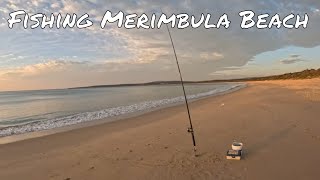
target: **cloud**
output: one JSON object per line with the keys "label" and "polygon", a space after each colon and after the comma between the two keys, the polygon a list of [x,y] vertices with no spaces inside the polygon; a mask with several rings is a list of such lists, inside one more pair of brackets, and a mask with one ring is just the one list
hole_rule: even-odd
{"label": "cloud", "polygon": [[[75,1],[69,0],[58,0],[53,3],[48,0],[34,0],[27,2],[23,0],[5,0],[0,2],[0,16],[8,18],[8,12],[19,9],[23,9],[30,13],[75,13],[80,14],[89,13],[92,20],[96,21],[94,26],[84,30],[72,29],[45,29],[25,30],[20,27],[10,30],[5,26],[0,26],[0,38],[2,42],[0,46],[0,54],[4,55],[12,53],[25,59],[17,59],[13,62],[6,62],[6,69],[10,69],[10,79],[14,82],[13,73],[19,77],[27,77],[27,73],[32,74],[33,79],[42,79],[46,77],[58,82],[58,78],[68,86],[93,84],[97,83],[138,82],[158,80],[171,80],[175,78],[174,58],[169,38],[165,28],[149,30],[139,29],[128,30],[121,28],[117,28],[115,24],[108,24],[104,30],[99,27],[99,21],[107,10],[117,13],[120,9],[126,13],[133,12],[150,14],[159,12],[161,7],[166,14],[179,13],[186,13],[197,16],[208,13],[212,14],[212,22],[216,23],[220,15],[227,13],[232,23],[230,29],[206,29],[202,27],[195,29],[190,28],[181,30],[171,29],[178,56],[185,79],[190,80],[200,80],[212,78],[208,74],[217,71],[223,71],[227,67],[240,67],[245,65],[256,56],[262,53],[276,50],[289,46],[295,46],[309,48],[320,45],[320,38],[319,34],[320,22],[319,10],[320,6],[320,1],[308,0],[304,1],[294,0],[285,0],[280,2],[272,1],[257,1],[246,0],[230,1],[218,0],[214,2],[210,0],[194,1],[173,1],[169,0],[157,1],[138,0],[134,1],[98,0]],[[308,13],[310,17],[310,23],[307,29],[274,29],[260,30],[256,29],[242,30],[239,26],[241,20],[237,13],[247,9],[253,9],[257,14],[261,13],[278,14],[282,17],[291,13],[300,14]],[[70,61],[88,61],[88,64],[53,63],[50,59]],[[283,64],[297,63],[301,57],[289,57],[280,61]],[[6,20],[0,19],[0,23],[6,23]],[[238,74],[246,74],[246,71],[242,71]],[[58,73],[59,68],[65,70]],[[43,80],[35,81],[40,84]],[[28,67],[33,70],[27,72]],[[73,77],[72,81],[69,77]]]}
{"label": "cloud", "polygon": [[294,54],[296,55],[291,55],[285,59],[280,60],[280,63],[283,64],[294,64],[299,62],[303,62],[307,60],[302,59],[301,56],[302,55],[298,55]]}
{"label": "cloud", "polygon": [[13,57],[15,55],[11,53],[8,54],[6,54],[0,55],[0,58],[6,58]]}
{"label": "cloud", "polygon": [[220,60],[224,58],[224,55],[220,53],[216,52],[210,53],[204,52],[206,53],[201,53],[200,56],[200,58],[205,60],[206,61],[212,60],[215,61]]}
{"label": "cloud", "polygon": [[292,54],[294,55],[290,55],[290,58],[298,58],[302,55]]}
{"label": "cloud", "polygon": [[[168,65],[159,67],[152,64],[145,64],[146,69],[139,64],[127,62],[111,62],[103,63],[81,62],[56,60],[52,60],[47,62],[24,66],[13,68],[0,69],[0,90],[10,90],[15,89],[15,90],[38,89],[65,88],[90,85],[105,84],[132,83],[146,82],[155,80],[172,79],[177,80],[176,67]],[[146,77],[146,73],[150,75],[150,78]]]}
{"label": "cloud", "polygon": [[52,3],[51,6],[52,9],[55,9],[60,8],[60,3],[59,3],[55,2],[57,3]]}
{"label": "cloud", "polygon": [[17,77],[28,77],[38,75],[44,73],[53,72],[58,72],[66,70],[67,67],[76,64],[80,64],[82,63],[63,61],[59,61],[51,60],[53,61],[48,61],[48,62],[25,66],[3,70],[0,73],[0,78],[4,79],[8,78]]}
{"label": "cloud", "polygon": [[298,59],[284,59],[279,61],[283,64],[292,64],[305,61],[306,60],[300,59],[296,58]]}
{"label": "cloud", "polygon": [[320,15],[320,10],[316,8],[314,8],[312,9],[314,13]]}

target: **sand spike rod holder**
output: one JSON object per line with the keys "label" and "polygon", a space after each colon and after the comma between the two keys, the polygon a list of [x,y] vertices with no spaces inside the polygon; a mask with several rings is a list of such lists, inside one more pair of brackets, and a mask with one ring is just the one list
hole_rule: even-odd
{"label": "sand spike rod holder", "polygon": [[196,154],[196,143],[195,138],[194,131],[191,118],[188,102],[187,96],[186,95],[185,88],[180,67],[177,56],[175,48],[171,34],[167,23],[166,26],[171,42],[173,50],[174,53],[177,66],[180,77],[180,80],[184,95],[185,102],[187,110],[189,121],[190,127],[188,128],[188,132],[191,134],[192,138],[192,139],[194,150],[195,156]]}

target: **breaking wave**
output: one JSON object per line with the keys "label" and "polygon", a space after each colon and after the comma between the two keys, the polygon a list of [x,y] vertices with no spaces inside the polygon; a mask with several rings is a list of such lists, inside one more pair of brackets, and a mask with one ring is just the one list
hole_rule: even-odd
{"label": "breaking wave", "polygon": [[[173,98],[158,100],[150,101],[146,101],[139,103],[126,106],[115,107],[97,111],[80,113],[78,114],[68,116],[40,121],[32,122],[31,123],[7,127],[0,129],[0,137],[3,137],[13,135],[45,130],[78,124],[80,123],[103,119],[117,116],[132,113],[144,111],[155,108],[157,108],[172,104],[184,102],[184,96],[180,96]],[[187,96],[188,100],[192,100],[214,95],[221,93],[230,91],[242,88],[246,86],[245,84],[239,84],[220,88],[210,91]]]}

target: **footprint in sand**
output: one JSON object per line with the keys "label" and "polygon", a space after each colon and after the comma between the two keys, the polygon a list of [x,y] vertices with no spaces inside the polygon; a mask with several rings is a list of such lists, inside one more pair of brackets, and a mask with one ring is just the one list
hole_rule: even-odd
{"label": "footprint in sand", "polygon": [[306,132],[310,132],[310,128],[305,128],[304,131]]}
{"label": "footprint in sand", "polygon": [[298,126],[295,124],[290,125],[294,128],[296,128]]}
{"label": "footprint in sand", "polygon": [[320,141],[320,136],[315,135],[311,132],[310,128],[305,128],[304,131],[306,134],[310,135],[312,139]]}
{"label": "footprint in sand", "polygon": [[312,135],[312,138],[316,140],[320,140],[320,136]]}
{"label": "footprint in sand", "polygon": [[95,159],[99,158],[99,155],[98,154],[94,154],[89,157]]}
{"label": "footprint in sand", "polygon": [[61,176],[58,174],[52,174],[48,177],[51,178],[55,178]]}

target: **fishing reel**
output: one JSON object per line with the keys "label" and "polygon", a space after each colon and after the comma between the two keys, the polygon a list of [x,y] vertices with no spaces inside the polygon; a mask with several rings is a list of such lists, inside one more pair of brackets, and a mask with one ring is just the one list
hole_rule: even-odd
{"label": "fishing reel", "polygon": [[187,131],[189,133],[193,133],[193,131],[194,133],[193,128],[188,128]]}

